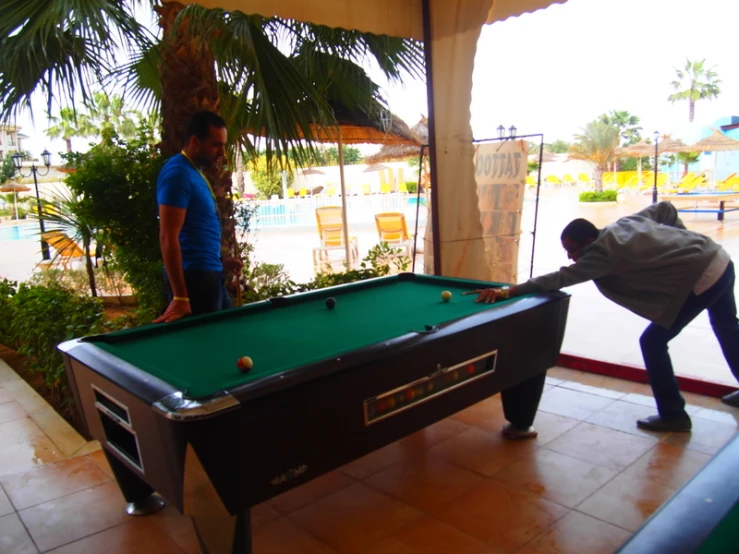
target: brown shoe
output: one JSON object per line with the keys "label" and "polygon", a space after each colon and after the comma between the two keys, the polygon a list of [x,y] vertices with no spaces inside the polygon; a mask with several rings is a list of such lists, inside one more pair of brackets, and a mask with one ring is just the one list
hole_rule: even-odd
{"label": "brown shoe", "polygon": [[525,429],[519,428],[515,426],[511,423],[507,423],[507,424],[503,426],[502,433],[504,437],[513,440],[521,440],[535,438],[538,436],[538,432],[533,427],[529,427]]}

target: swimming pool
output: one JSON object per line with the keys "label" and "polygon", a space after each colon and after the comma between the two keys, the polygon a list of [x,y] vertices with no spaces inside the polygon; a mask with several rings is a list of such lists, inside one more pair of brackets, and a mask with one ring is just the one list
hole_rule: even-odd
{"label": "swimming pool", "polygon": [[24,240],[37,239],[39,231],[38,225],[31,223],[26,223],[22,224],[5,226],[0,226],[0,241],[15,240]]}

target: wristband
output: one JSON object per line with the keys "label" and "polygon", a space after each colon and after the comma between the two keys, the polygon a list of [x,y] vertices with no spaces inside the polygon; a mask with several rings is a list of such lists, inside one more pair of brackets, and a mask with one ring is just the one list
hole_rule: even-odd
{"label": "wristband", "polygon": [[175,301],[179,301],[190,302],[190,299],[186,297],[178,297],[176,296],[172,299]]}
{"label": "wristband", "polygon": [[499,289],[501,297],[504,299],[509,299],[510,297],[510,291],[509,287],[503,287]]}

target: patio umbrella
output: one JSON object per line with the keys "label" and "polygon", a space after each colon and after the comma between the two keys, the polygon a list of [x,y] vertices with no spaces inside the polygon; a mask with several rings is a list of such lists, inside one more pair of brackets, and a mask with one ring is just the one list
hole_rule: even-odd
{"label": "patio umbrella", "polygon": [[638,180],[641,185],[642,179],[642,158],[654,154],[654,145],[647,142],[646,139],[642,139],[642,140],[632,145],[624,147],[619,150],[619,157],[636,157],[637,159]]}
{"label": "patio umbrella", "polygon": [[[739,150],[739,141],[733,139],[714,129],[712,135],[703,139],[689,147],[689,152],[709,152],[732,151]],[[713,159],[713,171],[712,176],[715,183],[715,176],[717,153]]]}
{"label": "patio umbrella", "polygon": [[404,144],[386,145],[381,148],[379,152],[365,158],[365,162],[369,164],[376,164],[384,162],[397,161],[402,161],[412,157],[418,157],[421,152],[421,144],[428,144],[428,118],[421,116],[421,120],[409,130],[419,139],[419,145],[414,145]]}
{"label": "patio umbrella", "polygon": [[0,192],[6,193],[13,192],[14,205],[15,219],[18,220],[17,201],[17,192],[27,192],[31,190],[30,188],[24,185],[20,184],[16,182],[10,182],[0,186]]}

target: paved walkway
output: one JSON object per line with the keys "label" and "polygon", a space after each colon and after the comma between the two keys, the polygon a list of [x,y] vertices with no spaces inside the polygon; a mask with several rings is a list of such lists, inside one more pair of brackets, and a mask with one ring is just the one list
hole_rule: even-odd
{"label": "paved walkway", "polygon": [[[738,412],[704,396],[686,395],[694,427],[692,434],[647,433],[636,428],[633,420],[655,412],[648,386],[555,367],[550,371],[536,423],[540,437],[531,441],[505,441],[498,432],[504,420],[498,395],[252,509],[254,548],[256,554],[584,554],[607,554],[618,548],[655,510],[690,479],[737,430]],[[125,515],[123,499],[97,442],[87,443],[0,360],[0,551],[4,554],[150,554],[195,554],[200,551],[190,520],[169,507],[151,516],[136,518]]]}

